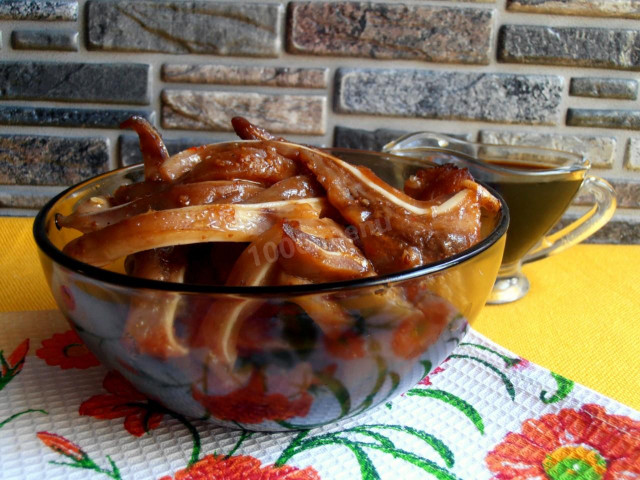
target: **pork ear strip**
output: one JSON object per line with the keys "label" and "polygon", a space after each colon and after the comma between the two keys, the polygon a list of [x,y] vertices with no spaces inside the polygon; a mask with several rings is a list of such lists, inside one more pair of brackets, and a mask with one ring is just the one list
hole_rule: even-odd
{"label": "pork ear strip", "polygon": [[[315,322],[326,336],[333,338],[354,325],[355,319],[336,301],[331,298],[330,295],[316,294],[310,295],[293,296],[288,300],[297,305],[304,310],[307,315]],[[314,283],[311,280],[292,275],[282,271],[277,278],[277,285],[306,285]]]}
{"label": "pork ear strip", "polygon": [[234,203],[249,199],[266,189],[260,185],[254,182],[238,180],[239,181],[214,181],[189,184],[176,184],[159,189],[157,193],[142,197],[125,204],[89,213],[76,213],[66,216],[56,215],[56,226],[61,227],[72,228],[85,233],[96,231],[119,222],[127,218],[153,210],[157,211],[193,205],[200,205],[224,202],[225,203]]}
{"label": "pork ear strip", "polygon": [[[215,301],[203,319],[195,339],[194,346],[207,348],[209,360],[220,366],[232,367],[237,357],[237,342],[239,334],[245,319],[256,311],[263,301],[258,299],[226,297]],[[282,236],[281,224],[277,223],[270,229],[249,245],[237,260],[227,280],[226,285],[241,286],[259,286],[272,284],[273,276],[277,269],[277,257],[270,257],[266,254],[268,245],[278,245]]]}
{"label": "pork ear strip", "polygon": [[238,137],[244,140],[268,140],[287,141],[281,137],[277,137],[265,129],[253,124],[243,117],[238,116],[231,119],[232,126]]}
{"label": "pork ear strip", "polygon": [[223,144],[208,145],[198,148],[196,153],[202,160],[187,173],[176,180],[182,183],[189,183],[208,180],[239,179],[251,180],[262,183],[268,186],[289,177],[299,174],[299,165],[295,160],[297,147],[293,150],[289,148],[278,148],[279,143],[271,141],[246,141]]}
{"label": "pork ear strip", "polygon": [[327,199],[345,219],[357,228],[364,253],[378,272],[383,274],[418,266],[450,256],[470,247],[478,238],[480,226],[480,205],[478,201],[478,192],[465,188],[452,195],[444,195],[428,201],[419,201],[385,183],[370,170],[363,167],[356,167],[328,154],[310,149],[300,148],[300,159],[312,172],[327,192]]}
{"label": "pork ear strip", "polygon": [[288,200],[315,197],[322,197],[326,193],[313,177],[308,175],[299,175],[284,179],[276,183],[244,201],[241,203],[257,203]]}
{"label": "pork ear strip", "polygon": [[140,251],[168,246],[220,241],[233,242],[251,242],[274,225],[281,218],[318,218],[328,206],[324,198],[311,198],[287,201],[252,204],[218,204],[154,211],[128,218],[118,223],[84,235],[68,243],[63,249],[64,253],[80,261],[99,267],[104,266],[120,258]]}
{"label": "pork ear strip", "polygon": [[[188,348],[176,336],[174,326],[175,316],[180,300],[180,295],[170,292],[146,291],[132,298],[123,334],[126,341],[131,338],[138,353],[152,355],[163,359],[182,356],[188,354]],[[181,283],[183,282],[187,264],[186,246],[171,248],[150,250],[137,253],[133,256],[133,267],[131,275],[148,279]]]}
{"label": "pork ear strip", "polygon": [[130,128],[136,131],[139,137],[140,149],[143,157],[145,177],[145,181],[157,182],[170,180],[164,176],[160,169],[164,162],[169,158],[169,154],[159,132],[145,119],[139,116],[132,116],[121,124],[119,128]]}

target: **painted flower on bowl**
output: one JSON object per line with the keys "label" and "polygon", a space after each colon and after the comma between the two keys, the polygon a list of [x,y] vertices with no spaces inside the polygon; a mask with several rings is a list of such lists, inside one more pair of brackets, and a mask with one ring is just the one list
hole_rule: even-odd
{"label": "painted flower on bowl", "polygon": [[588,404],[583,406],[578,410],[564,409],[556,414],[548,414],[536,419],[529,419],[524,422],[520,433],[509,432],[502,442],[491,451],[486,458],[487,465],[494,475],[492,479],[505,480],[549,479],[554,480],[628,480],[640,478],[640,422],[625,416],[607,414],[603,406]]}
{"label": "painted flower on bowl", "polygon": [[268,393],[265,376],[262,372],[254,371],[251,376],[247,385],[225,395],[208,395],[194,388],[192,393],[194,398],[199,402],[216,418],[249,424],[256,424],[268,420],[284,420],[294,417],[303,417],[307,415],[314,398],[306,391],[300,391],[298,395],[292,398],[286,396],[281,393]]}
{"label": "painted flower on bowl", "polygon": [[[173,480],[219,479],[232,480],[260,480],[264,479],[275,480],[283,479],[290,480],[320,480],[318,473],[311,467],[300,469],[288,465],[277,467],[268,465],[263,467],[259,460],[250,456],[234,456],[230,457],[212,454],[205,457],[190,467],[179,471],[174,475]],[[172,480],[171,476],[161,477],[161,480]]]}
{"label": "painted flower on bowl", "polygon": [[36,351],[36,355],[45,361],[49,366],[58,366],[62,369],[72,369],[70,368],[84,369],[100,365],[99,360],[91,353],[77,334],[72,330],[62,333],[56,333],[50,338],[42,341],[42,347]]}

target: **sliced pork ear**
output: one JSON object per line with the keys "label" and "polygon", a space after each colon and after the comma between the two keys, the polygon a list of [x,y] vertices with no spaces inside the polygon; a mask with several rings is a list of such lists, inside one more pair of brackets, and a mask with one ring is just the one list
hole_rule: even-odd
{"label": "sliced pork ear", "polygon": [[271,140],[284,141],[282,137],[277,137],[266,130],[251,123],[243,117],[236,116],[232,118],[231,122],[234,130],[238,137],[244,140]]}
{"label": "sliced pork ear", "polygon": [[139,137],[140,149],[143,157],[145,176],[145,181],[155,182],[166,181],[170,179],[164,177],[160,169],[163,163],[169,158],[169,154],[159,132],[145,119],[139,116],[132,116],[121,124],[119,128],[130,128],[136,131]]}
{"label": "sliced pork ear", "polygon": [[248,242],[253,241],[282,218],[318,218],[326,207],[326,200],[319,198],[295,200],[254,204],[217,204],[187,207],[150,212],[130,217],[100,230],[88,233],[69,242],[63,249],[64,253],[78,260],[96,266],[104,266],[118,259],[140,251],[175,245],[181,245],[217,241]]}
{"label": "sliced pork ear", "polygon": [[[304,310],[307,315],[312,319],[325,335],[332,338],[338,335],[354,325],[355,320],[353,316],[335,300],[328,294],[315,294],[311,295],[303,295],[292,297],[289,300],[297,305]],[[276,278],[277,285],[305,285],[313,283],[311,280],[303,278],[281,271]]]}
{"label": "sliced pork ear", "polygon": [[246,200],[244,203],[253,203],[268,202],[324,196],[325,192],[321,185],[310,175],[299,175],[287,178],[276,183]]}
{"label": "sliced pork ear", "polygon": [[87,213],[77,212],[68,216],[61,216],[56,217],[57,226],[62,227],[73,228],[84,233],[98,230],[107,226],[112,225],[132,216],[144,213],[152,210],[156,211],[195,205],[202,205],[216,203],[234,203],[251,198],[265,190],[259,183],[237,180],[239,181],[217,181],[201,182],[190,184],[172,184],[160,189],[155,193],[138,198],[128,203]]}
{"label": "sliced pork ear", "polygon": [[[219,366],[232,368],[237,356],[237,342],[240,330],[246,318],[251,315],[260,307],[263,300],[230,296],[226,296],[214,301],[202,321],[194,341],[195,346],[206,348],[209,361]],[[281,224],[276,224],[252,243],[240,256],[236,262],[227,280],[227,285],[240,286],[258,286],[272,284],[274,275],[277,270],[277,256],[271,254],[270,247],[274,247],[280,242],[282,235]]]}
{"label": "sliced pork ear", "polygon": [[285,272],[298,277],[306,278],[312,283],[318,283],[347,280],[375,275],[374,269],[371,264],[354,243],[345,233],[342,227],[328,217],[323,219],[285,220],[282,226],[283,236],[279,249],[279,262]]}
{"label": "sliced pork ear", "polygon": [[466,168],[460,168],[452,164],[439,165],[429,168],[421,169],[407,179],[404,186],[404,192],[413,198],[424,201],[437,199],[443,196],[454,194],[464,189],[469,189],[478,193],[481,206],[488,211],[492,212],[496,212],[500,210],[500,202],[485,188],[476,182]]}
{"label": "sliced pork ear", "polygon": [[445,165],[422,169],[413,174],[405,181],[404,192],[413,198],[424,201],[436,199],[444,195],[451,195],[460,191],[467,187],[465,182],[474,181],[467,168],[460,168],[451,164],[445,164]]}
{"label": "sliced pork ear", "polygon": [[377,272],[383,274],[411,268],[442,259],[467,249],[480,238],[480,208],[477,191],[466,188],[451,196],[444,196],[428,201],[419,201],[386,184],[369,169],[351,165],[326,153],[307,149],[300,149],[300,160],[309,168],[326,191],[328,200],[348,222],[355,226],[366,257],[372,262]]}
{"label": "sliced pork ear", "polygon": [[210,180],[222,180],[241,179],[255,181],[267,185],[271,185],[286,178],[299,174],[298,164],[295,160],[279,153],[273,142],[236,142],[219,145],[208,145],[198,149],[197,154],[202,160],[188,173],[178,180],[182,183],[189,183]]}
{"label": "sliced pork ear", "polygon": [[[164,359],[172,357],[183,356],[188,353],[188,348],[176,336],[174,325],[176,313],[181,297],[173,292],[144,292],[132,298],[125,326],[124,333],[125,342],[131,341],[138,353],[151,355]],[[187,262],[187,257],[185,249],[180,246],[140,252],[129,258],[130,275],[153,280],[181,283],[184,279]]]}

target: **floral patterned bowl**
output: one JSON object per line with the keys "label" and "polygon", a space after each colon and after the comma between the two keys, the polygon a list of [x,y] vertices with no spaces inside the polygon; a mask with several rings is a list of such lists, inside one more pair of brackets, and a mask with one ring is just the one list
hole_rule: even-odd
{"label": "floral patterned bowl", "polygon": [[[39,213],[34,223],[34,236],[39,247],[42,266],[59,307],[88,348],[107,366],[119,372],[142,392],[174,412],[193,417],[205,417],[223,426],[266,431],[310,428],[359,414],[408,390],[449,355],[484,304],[490,292],[502,258],[509,215],[504,204],[499,216],[483,219],[484,237],[479,243],[464,252],[435,263],[389,275],[332,283],[278,287],[228,287],[151,281],[84,264],[62,253],[62,247],[75,236],[72,230],[55,228],[55,216],[71,214],[76,204],[90,197],[110,193],[126,181],[140,181],[143,168],[138,165],[107,173],[71,187],[50,201]],[[205,349],[192,345],[179,355],[140,353],[125,335],[125,324],[131,302],[161,300],[167,296],[180,299],[174,326],[177,337],[188,338],[203,307],[218,299],[258,300],[261,306],[242,324],[236,344],[237,357],[232,364],[217,362]],[[400,188],[405,179],[421,166],[409,160],[371,152],[336,150],[332,152],[347,161],[369,167],[390,184]],[[336,298],[347,307],[353,322],[337,336],[327,336],[292,299],[303,296],[312,304]],[[418,318],[396,301],[398,291],[409,292],[423,314]]]}

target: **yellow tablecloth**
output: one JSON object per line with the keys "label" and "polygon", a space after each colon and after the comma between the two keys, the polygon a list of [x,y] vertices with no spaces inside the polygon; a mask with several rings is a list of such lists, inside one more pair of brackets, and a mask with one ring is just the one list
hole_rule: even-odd
{"label": "yellow tablecloth", "polygon": [[[640,411],[640,246],[580,245],[553,257],[525,266],[525,272],[533,285],[528,296],[516,303],[502,306],[487,306],[473,325],[476,330],[515,353],[630,406]],[[21,322],[32,331],[37,331],[43,318],[56,322],[55,315],[34,315],[14,313],[56,308],[41,271],[36,248],[31,235],[32,218],[0,218],[0,313],[2,322]],[[0,349],[4,342],[0,334]]]}

